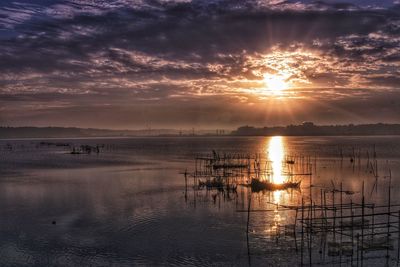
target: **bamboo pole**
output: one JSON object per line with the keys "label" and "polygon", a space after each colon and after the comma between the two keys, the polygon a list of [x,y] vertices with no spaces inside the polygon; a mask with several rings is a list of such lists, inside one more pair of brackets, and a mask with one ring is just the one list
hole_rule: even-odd
{"label": "bamboo pole", "polygon": [[364,195],[364,191],[365,185],[363,180],[362,187],[362,208],[361,213],[362,211],[361,226],[361,267],[363,267],[363,260],[364,242],[364,221],[365,223],[364,214],[364,204],[365,200]]}
{"label": "bamboo pole", "polygon": [[397,252],[397,266],[399,265],[400,255],[400,211],[399,209],[398,216],[398,237]]}
{"label": "bamboo pole", "polygon": [[248,258],[249,266],[251,266],[250,250],[249,241],[249,227],[250,217],[251,201],[252,195],[250,190],[250,194],[248,200],[248,206],[247,223],[246,232],[247,248]]}
{"label": "bamboo pole", "polygon": [[304,238],[304,200],[302,197],[301,204],[302,202],[301,208],[302,206],[301,211],[301,266],[303,266],[303,254]]}

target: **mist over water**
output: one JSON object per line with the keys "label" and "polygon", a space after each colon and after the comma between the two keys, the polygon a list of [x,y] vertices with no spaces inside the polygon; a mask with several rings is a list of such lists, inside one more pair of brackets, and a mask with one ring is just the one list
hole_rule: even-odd
{"label": "mist over water", "polygon": [[[245,266],[249,264],[246,231],[247,213],[236,211],[246,209],[248,188],[238,187],[237,194],[224,195],[211,191],[195,191],[189,188],[186,200],[184,177],[180,172],[193,170],[195,155],[209,153],[213,150],[223,153],[259,153],[273,161],[274,179],[282,179],[278,164],[285,155],[306,155],[316,161],[316,169],[312,178],[314,199],[318,204],[320,200],[320,188],[342,185],[344,189],[355,191],[354,195],[345,197],[344,201],[360,201],[360,187],[364,181],[366,199],[375,203],[386,203],[389,169],[392,177],[392,201],[396,203],[400,190],[400,137],[388,136],[384,137],[217,137],[89,139],[19,140],[0,140],[0,266],[27,265],[45,266],[50,265],[78,266],[99,265],[195,265],[199,266],[222,265],[236,265]],[[298,262],[291,238],[275,238],[274,233],[279,225],[294,223],[294,212],[282,211],[278,208],[275,212],[251,213],[249,244],[251,251],[251,264],[263,266],[296,266]],[[269,192],[253,194],[252,209],[265,209],[270,202],[282,205],[299,205],[302,197],[309,189],[308,177],[303,179],[300,190]],[[95,146],[102,145],[100,153],[72,155],[69,147],[39,144],[43,142],[66,143],[76,146],[83,144]],[[378,158],[379,185],[376,191],[375,179],[367,165],[367,151],[372,152],[374,147]],[[361,155],[359,161],[351,162],[353,150]],[[373,260],[365,264],[377,265]]]}

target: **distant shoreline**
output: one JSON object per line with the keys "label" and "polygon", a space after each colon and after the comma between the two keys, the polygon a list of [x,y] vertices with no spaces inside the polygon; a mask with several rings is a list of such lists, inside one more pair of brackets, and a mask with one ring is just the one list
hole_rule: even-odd
{"label": "distant shoreline", "polygon": [[327,136],[400,136],[400,124],[386,124],[380,123],[376,124],[344,125],[315,125],[309,121],[300,125],[295,125],[257,128],[250,126],[243,126],[233,131],[225,131],[199,130],[195,132],[194,130],[158,129],[130,130],[118,130],[66,127],[0,127],[0,140],[7,140],[30,139],[90,139],[107,139],[124,138],[165,137],[187,138],[206,137],[239,137],[288,136],[310,137]]}

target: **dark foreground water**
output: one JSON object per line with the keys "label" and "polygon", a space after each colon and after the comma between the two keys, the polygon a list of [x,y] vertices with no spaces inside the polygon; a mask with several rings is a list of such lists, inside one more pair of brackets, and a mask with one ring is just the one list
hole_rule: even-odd
{"label": "dark foreground water", "polygon": [[[238,194],[225,195],[209,192],[189,190],[186,199],[183,175],[179,172],[193,169],[195,155],[209,153],[213,150],[224,152],[244,152],[266,154],[271,147],[269,137],[237,137],[199,138],[161,138],[34,140],[0,140],[0,266],[7,266],[120,266],[143,265],[248,266],[295,266],[299,264],[299,255],[295,250],[293,240],[289,238],[276,238],[273,234],[279,224],[291,223],[294,219],[294,213],[283,211],[251,214],[249,248],[246,237],[247,212],[237,212],[246,208],[247,188],[238,188]],[[350,197],[355,201],[359,200],[361,184],[365,182],[366,197],[375,203],[386,203],[389,171],[392,176],[392,202],[400,202],[400,137],[282,137],[280,153],[310,155],[318,164],[313,176],[313,185],[317,188],[325,188],[342,183],[345,188],[357,192]],[[301,192],[283,192],[253,194],[252,209],[264,209],[269,201],[280,204],[299,204],[308,184],[304,180]],[[69,154],[71,148],[42,142],[63,143],[77,146],[81,144],[104,145],[99,154],[81,155]],[[371,157],[374,146],[379,162],[379,188],[375,191],[375,180],[367,164],[367,155]],[[385,259],[367,260],[364,265],[384,266]],[[361,155],[360,161],[350,162],[354,150]],[[315,266],[324,261],[316,255]],[[319,190],[315,189],[315,201],[319,201]],[[388,264],[395,267],[395,262],[392,258]],[[391,254],[396,255],[397,242]]]}

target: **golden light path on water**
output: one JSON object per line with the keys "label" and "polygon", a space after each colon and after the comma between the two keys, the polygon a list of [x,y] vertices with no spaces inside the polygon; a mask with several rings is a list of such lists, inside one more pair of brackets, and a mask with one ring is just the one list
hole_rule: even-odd
{"label": "golden light path on water", "polygon": [[276,184],[280,184],[284,182],[285,181],[284,176],[282,172],[282,167],[283,167],[282,163],[284,159],[285,153],[284,148],[283,141],[281,136],[274,136],[269,140],[267,154],[268,152],[268,159],[271,163],[272,171],[272,182]]}
{"label": "golden light path on water", "polygon": [[[267,155],[268,159],[271,163],[272,175],[272,182],[276,184],[280,184],[285,182],[285,178],[283,174],[283,165],[282,163],[284,159],[285,155],[285,150],[282,136],[274,136],[269,139],[267,150]],[[278,204],[280,201],[282,191],[274,191],[273,194],[274,202]]]}
{"label": "golden light path on water", "polygon": [[[283,172],[283,161],[285,156],[284,139],[280,136],[273,136],[268,140],[267,147],[267,158],[271,165],[270,166],[272,172],[271,177],[271,182],[278,184],[285,182],[285,178]],[[276,206],[275,209],[271,224],[266,230],[266,232],[272,235],[276,234],[278,230],[282,220],[281,214],[278,210],[278,206]],[[272,202],[276,204],[281,204],[282,191],[274,191],[272,194]]]}

